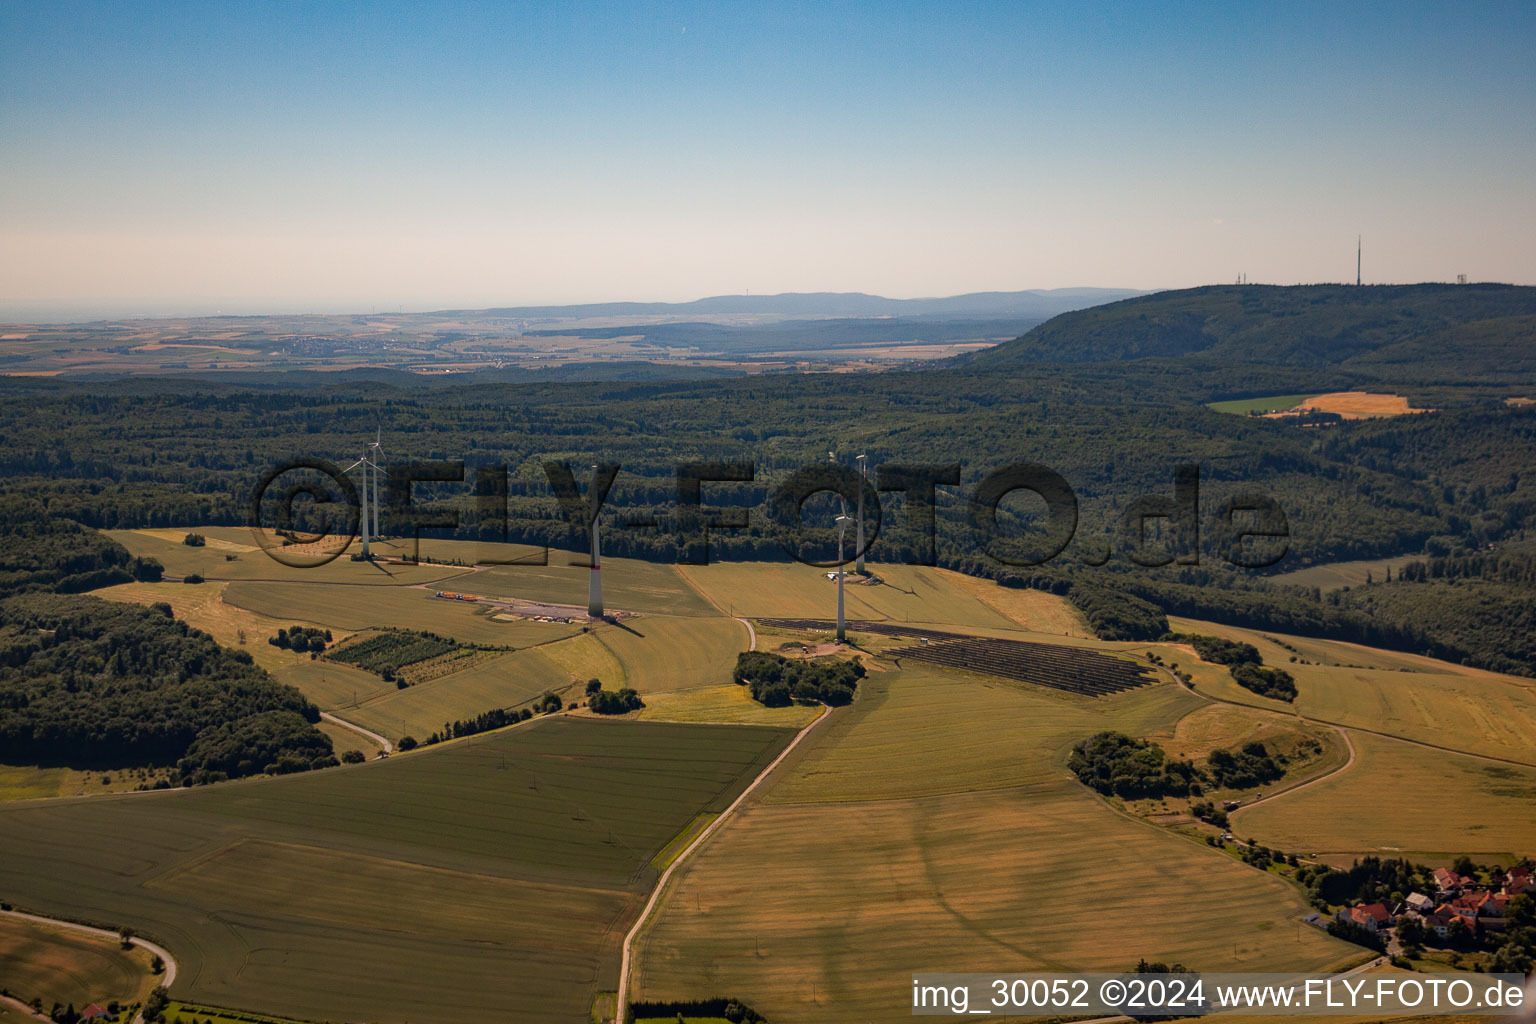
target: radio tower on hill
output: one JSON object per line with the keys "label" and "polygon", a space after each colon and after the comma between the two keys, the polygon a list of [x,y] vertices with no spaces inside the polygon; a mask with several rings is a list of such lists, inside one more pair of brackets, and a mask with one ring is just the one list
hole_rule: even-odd
{"label": "radio tower on hill", "polygon": [[1362,242],[1362,237],[1357,234],[1357,286],[1361,286],[1361,264]]}

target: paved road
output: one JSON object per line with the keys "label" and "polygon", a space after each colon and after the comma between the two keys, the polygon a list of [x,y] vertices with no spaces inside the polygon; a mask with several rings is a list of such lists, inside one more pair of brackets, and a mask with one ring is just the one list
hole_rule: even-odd
{"label": "paved road", "polygon": [[[119,934],[112,931],[18,911],[0,911],[0,915],[47,925],[114,940],[119,939]],[[129,940],[131,944],[143,949],[160,958],[164,966],[158,987],[168,989],[174,981],[178,970],[178,963],[168,950],[148,940],[135,936]],[[135,1024],[142,1024],[141,1016],[135,1019]]]}
{"label": "paved road", "polygon": [[319,717],[332,724],[344,728],[366,737],[381,746],[386,753],[392,753],[394,749],[393,744],[386,738],[359,725],[340,718],[329,712],[321,711]]}
{"label": "paved road", "polygon": [[784,749],[721,814],[712,821],[666,868],[632,927],[625,937],[622,950],[621,968],[616,995],[615,1024],[628,1024],[628,1000],[627,996],[634,940],[659,901],[676,869],[697,849],[774,770],[808,734],[831,715],[831,709],[825,706],[819,716],[800,731]]}

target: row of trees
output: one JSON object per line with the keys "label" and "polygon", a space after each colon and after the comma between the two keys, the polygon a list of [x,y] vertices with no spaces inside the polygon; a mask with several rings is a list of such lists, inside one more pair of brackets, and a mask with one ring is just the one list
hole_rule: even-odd
{"label": "row of trees", "polygon": [[618,715],[641,709],[645,706],[637,691],[632,688],[624,687],[614,691],[605,690],[600,680],[595,678],[588,681],[585,691],[589,708],[595,713],[605,715]]}
{"label": "row of trees", "polygon": [[299,652],[323,652],[332,639],[331,630],[294,625],[280,630],[273,637],[269,638],[268,643],[279,648]]}
{"label": "row of trees", "polygon": [[1169,641],[1191,643],[1202,660],[1227,666],[1234,680],[1243,687],[1262,696],[1293,703],[1297,695],[1294,679],[1286,670],[1264,666],[1260,652],[1251,644],[1198,634],[1168,634]]}

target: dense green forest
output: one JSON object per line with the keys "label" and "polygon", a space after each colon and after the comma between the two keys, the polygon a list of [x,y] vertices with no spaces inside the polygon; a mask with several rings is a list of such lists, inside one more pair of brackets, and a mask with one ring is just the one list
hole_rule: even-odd
{"label": "dense green forest", "polygon": [[244,652],[221,648],[211,637],[172,618],[166,604],[150,608],[84,596],[32,594],[0,600],[0,749],[6,763],[56,765],[98,769],[174,765],[184,782],[198,782],[271,770],[288,771],[334,764],[330,741],[312,727],[319,712],[293,688],[276,682]]}
{"label": "dense green forest", "polygon": [[[1513,671],[1536,672],[1536,653],[1517,637],[1533,607],[1524,578],[1490,579],[1454,590],[1446,578],[1327,593],[1266,583],[1268,574],[1331,561],[1422,553],[1429,559],[1461,561],[1518,546],[1536,513],[1536,408],[1505,405],[1511,395],[1536,395],[1536,289],[1495,286],[1375,288],[1225,286],[1163,293],[1068,314],[977,358],[875,374],[766,375],[718,380],[625,381],[524,385],[466,376],[461,382],[271,373],[244,382],[133,378],[123,380],[7,379],[0,384],[0,500],[29,503],[45,520],[105,528],[241,524],[261,474],[291,456],[324,457],[344,466],[380,426],[392,461],[464,460],[462,479],[414,485],[412,499],[425,510],[457,512],[457,535],[530,540],[581,551],[584,536],[560,511],[542,467],[550,459],[581,467],[600,460],[621,464],[604,512],[604,552],[658,560],[704,556],[698,521],[678,514],[678,461],[751,460],[754,481],[703,485],[704,515],[750,509],[750,526],[709,530],[708,557],[727,560],[832,557],[831,506],[820,497],[805,506],[806,530],[769,518],[769,494],[797,468],[825,462],[828,448],[869,454],[871,463],[959,464],[960,487],[937,487],[932,555],[939,565],[1066,594],[1108,638],[1154,638],[1169,613],[1378,645]],[[1060,555],[1042,567],[998,561],[1047,532],[1038,500],[1021,491],[1000,504],[997,537],[980,530],[970,497],[987,473],[1014,462],[1043,462],[1068,482],[1076,500],[1076,531]],[[1215,399],[1353,388],[1396,389],[1436,413],[1311,427],[1219,413],[1204,406]],[[50,589],[153,573],[103,548],[97,558],[54,569],[52,555],[8,554],[0,579]],[[924,561],[931,547],[902,491],[881,491],[875,560]],[[1150,496],[1171,502],[1177,465],[1201,467],[1197,515],[1140,521],[1128,515]],[[1251,514],[1230,511],[1258,491],[1284,512],[1287,539],[1237,538]],[[476,473],[506,466],[505,485]]]}
{"label": "dense green forest", "polygon": [[1015,341],[967,357],[976,365],[994,367],[1043,362],[1103,362],[1198,355],[1210,361],[1304,367],[1339,366],[1365,377],[1421,382],[1426,372],[1457,381],[1488,377],[1502,381],[1536,372],[1536,352],[1529,343],[1536,326],[1536,288],[1484,283],[1480,285],[1326,286],[1212,286],[1140,296],[1053,318]]}

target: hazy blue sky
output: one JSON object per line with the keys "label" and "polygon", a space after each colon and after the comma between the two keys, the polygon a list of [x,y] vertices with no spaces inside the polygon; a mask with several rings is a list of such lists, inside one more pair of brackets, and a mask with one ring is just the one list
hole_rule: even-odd
{"label": "hazy blue sky", "polygon": [[1235,279],[1283,283],[1353,278],[1355,233],[1365,234],[1367,281],[1536,280],[1536,4],[851,4],[455,5],[225,2],[85,4],[0,0],[0,309],[89,308],[272,310],[450,306],[619,299],[684,299],[728,291],[861,290],[899,296],[1082,285],[1169,287]]}

